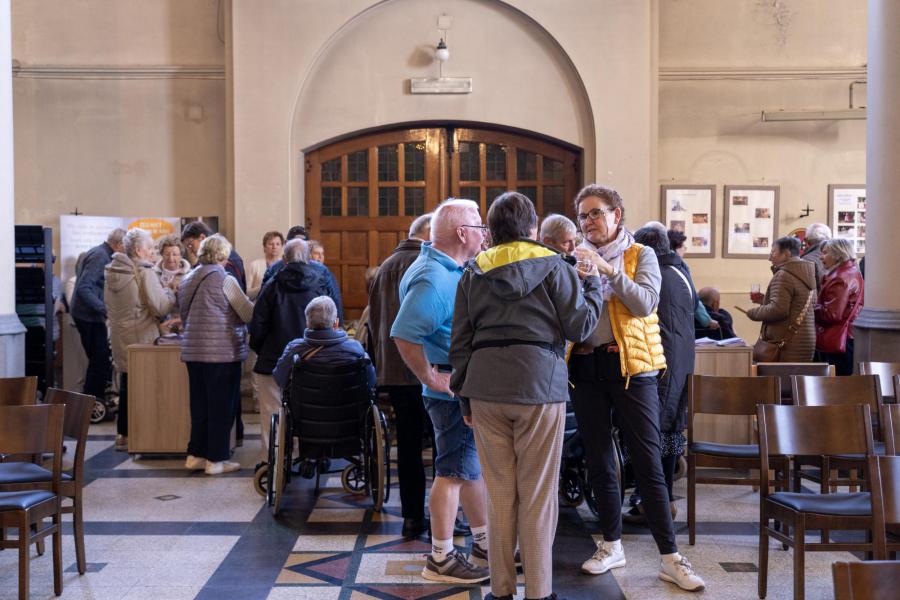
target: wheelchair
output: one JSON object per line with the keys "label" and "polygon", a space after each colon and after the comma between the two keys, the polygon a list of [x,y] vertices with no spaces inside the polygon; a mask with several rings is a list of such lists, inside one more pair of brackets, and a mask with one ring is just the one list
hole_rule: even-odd
{"label": "wheelchair", "polygon": [[[337,364],[318,364],[300,361],[295,364],[282,398],[282,409],[271,418],[267,469],[262,469],[257,486],[265,489],[266,502],[277,517],[286,487],[297,473],[293,467],[303,464],[314,469],[315,495],[319,493],[321,475],[341,472],[342,487],[348,494],[370,494],[376,511],[380,511],[389,498],[390,486],[390,438],[385,416],[376,404],[375,390],[368,384],[369,359],[363,358],[351,363]],[[349,463],[342,469],[330,470],[331,460],[342,459]]]}

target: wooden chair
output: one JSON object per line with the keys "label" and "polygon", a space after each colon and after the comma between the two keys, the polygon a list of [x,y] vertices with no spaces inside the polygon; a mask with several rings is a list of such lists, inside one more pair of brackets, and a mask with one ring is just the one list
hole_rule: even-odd
{"label": "wooden chair", "polygon": [[[64,436],[75,440],[75,448],[71,472],[62,472],[58,495],[72,500],[72,504],[61,506],[61,513],[72,514],[77,563],[79,574],[85,574],[86,564],[84,541],[83,506],[82,495],[84,476],[84,458],[92,408],[95,397],[53,388],[49,388],[47,395],[46,404],[65,405]],[[38,464],[27,462],[0,463],[0,491],[22,491],[32,489],[41,489],[52,490],[52,472]]]}
{"label": "wooden chair", "polygon": [[[792,384],[796,404],[803,406],[818,406],[842,404],[864,404],[869,406],[872,417],[880,422],[874,429],[875,453],[883,455],[885,451],[880,428],[881,397],[878,377],[871,375],[855,375],[851,376],[835,377],[792,376]],[[839,485],[846,485],[854,488],[859,485],[858,473],[866,468],[864,456],[855,456],[795,457],[793,474],[794,490],[800,491],[801,477],[814,481],[818,479],[823,494]],[[822,476],[817,478],[814,474],[803,471],[802,467],[809,465],[820,467]],[[832,474],[834,472],[849,471],[849,477],[841,478]]]}
{"label": "wooden chair", "polygon": [[794,404],[791,376],[796,375],[829,376],[835,377],[835,367],[826,363],[758,363],[751,366],[751,376],[775,376],[780,379],[781,389],[781,404]]}
{"label": "wooden chair", "polygon": [[[697,476],[697,468],[760,469],[759,445],[755,444],[724,444],[694,440],[694,419],[696,415],[705,414],[738,416],[743,415],[750,417],[755,416],[758,404],[779,404],[780,398],[778,377],[723,377],[692,375],[688,382],[688,484],[687,489],[689,544],[694,545],[696,536],[696,487],[698,483],[753,486],[757,483],[755,477],[717,477],[710,475]],[[786,457],[780,465],[781,480],[776,485],[786,490],[789,482],[789,463]]]}
{"label": "wooden chair", "polygon": [[[0,540],[0,548],[19,548],[19,599],[29,599],[30,557],[30,546],[52,534],[54,592],[58,597],[62,592],[61,521],[59,490],[62,462],[63,427],[65,407],[57,405],[0,407],[0,449],[16,454],[53,454],[51,489],[4,492],[0,492],[0,528],[10,527],[18,529],[18,540]],[[48,525],[44,520],[49,517],[52,522]]]}
{"label": "wooden chair", "polygon": [[900,405],[896,404],[883,404],[881,410],[881,421],[882,433],[885,443],[885,455],[896,456],[900,450]]}
{"label": "wooden chair", "polygon": [[[864,530],[871,536],[873,521],[870,494],[865,492],[825,494],[815,494],[792,492],[769,493],[770,456],[799,455],[825,455],[863,453],[867,458],[873,454],[871,419],[868,405],[803,406],[777,406],[761,404],[758,408],[758,420],[761,464],[760,483],[759,598],[766,598],[767,587],[769,536],[794,548],[794,599],[802,600],[804,596],[805,551],[852,551],[875,552],[874,542],[833,542],[827,537],[819,543],[806,543],[806,530]],[[770,520],[780,522],[784,528],[783,532],[769,526]]]}
{"label": "wooden chair", "polygon": [[862,375],[877,375],[880,381],[882,393],[884,397],[884,402],[893,403],[897,403],[897,397],[895,389],[892,384],[892,380],[895,376],[900,375],[900,362],[880,362],[864,361],[859,363],[859,373]]}
{"label": "wooden chair", "polygon": [[837,561],[832,564],[832,570],[835,600],[871,600],[896,597],[900,586],[900,562],[894,561],[883,561],[849,562]]}
{"label": "wooden chair", "polygon": [[22,377],[0,378],[0,407],[5,406],[15,406],[32,405],[36,403],[37,385],[37,377],[33,376]]}
{"label": "wooden chair", "polygon": [[887,559],[890,553],[892,559],[896,559],[896,555],[900,548],[900,456],[871,456],[869,460],[869,470],[871,481],[873,515],[875,519],[874,541],[876,545],[875,558],[881,560]]}

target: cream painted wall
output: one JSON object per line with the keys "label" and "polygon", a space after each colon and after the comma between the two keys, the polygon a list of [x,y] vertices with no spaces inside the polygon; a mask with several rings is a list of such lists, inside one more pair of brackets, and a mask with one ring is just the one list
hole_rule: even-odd
{"label": "cream painted wall", "polygon": [[[660,3],[660,66],[662,74],[659,95],[659,183],[717,184],[716,256],[722,256],[723,184],[780,185],[780,236],[816,221],[827,222],[827,185],[831,183],[861,183],[865,181],[865,121],[831,121],[784,123],[760,123],[761,109],[842,109],[848,107],[848,86],[854,77],[833,79],[829,69],[863,66],[866,60],[866,14],[864,1],[816,0],[781,0],[777,3],[740,0],[691,0]],[[771,276],[768,260],[692,259],[690,263],[697,287],[714,285],[724,293],[722,305],[733,313],[739,334],[753,341],[759,328],[732,307],[750,305],[748,295],[751,282],[766,285]],[[757,71],[757,76],[717,77],[707,80],[676,80],[667,73],[692,69],[703,71],[740,68]],[[773,80],[779,69],[819,71],[816,75]],[[815,211],[808,217],[800,218],[800,210],[808,205]]]}
{"label": "cream painted wall", "polygon": [[[597,173],[633,201],[634,216],[650,216],[650,168],[652,120],[651,36],[654,29],[650,1],[624,3],[607,0],[548,2],[533,0],[479,2],[468,0],[305,1],[272,0],[263,12],[239,2],[233,4],[235,211],[237,245],[251,258],[261,235],[275,223],[299,223],[303,218],[301,151],[306,147],[363,127],[421,119],[471,119],[497,122],[546,133],[585,147],[585,178],[591,181]],[[406,78],[434,73],[435,66],[427,62],[429,46],[437,39],[436,19],[443,12],[455,18],[449,37],[452,57],[444,73],[475,77],[475,93],[465,97],[410,97],[406,92]],[[604,58],[604,48],[616,48]],[[257,210],[262,201],[268,210]]]}
{"label": "cream painted wall", "polygon": [[[13,60],[30,76],[36,67],[49,66],[56,72],[50,75],[14,77],[16,222],[58,227],[60,215],[75,211],[103,215],[226,215],[225,178],[224,44],[217,37],[218,0],[13,0]],[[164,76],[151,79],[137,79],[125,70],[135,68],[138,76],[147,66],[177,69],[201,65],[219,67],[218,79]],[[105,79],[90,72],[110,65],[114,70]],[[87,71],[74,76],[71,69],[76,66]]]}

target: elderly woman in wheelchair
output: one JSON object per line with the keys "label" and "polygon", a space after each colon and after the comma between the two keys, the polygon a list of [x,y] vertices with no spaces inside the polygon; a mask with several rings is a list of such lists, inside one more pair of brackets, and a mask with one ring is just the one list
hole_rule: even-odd
{"label": "elderly woman in wheelchair", "polygon": [[361,345],[338,327],[337,309],[331,297],[321,296],[310,301],[305,310],[307,328],[303,337],[289,343],[273,371],[273,377],[283,391],[282,409],[271,418],[270,426],[268,466],[259,470],[255,478],[256,490],[265,496],[274,513],[278,512],[285,487],[295,473],[294,466],[299,465],[301,475],[316,479],[315,490],[318,494],[321,475],[334,472],[330,470],[331,459],[342,459],[348,463],[341,471],[341,483],[348,493],[371,494],[376,510],[380,510],[389,492],[389,439],[385,418],[375,402],[375,372],[370,359]]}

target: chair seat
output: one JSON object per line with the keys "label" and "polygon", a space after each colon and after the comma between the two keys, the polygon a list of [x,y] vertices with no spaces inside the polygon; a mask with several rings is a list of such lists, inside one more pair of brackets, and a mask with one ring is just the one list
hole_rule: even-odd
{"label": "chair seat", "polygon": [[797,511],[801,512],[841,516],[866,516],[871,515],[871,496],[868,492],[825,494],[813,494],[789,492],[777,492],[768,496],[767,499]]}
{"label": "chair seat", "polygon": [[40,503],[55,497],[54,493],[43,490],[30,490],[32,491],[10,492],[0,492],[0,511],[26,510]]}
{"label": "chair seat", "polygon": [[689,452],[696,454],[702,454],[725,457],[742,458],[759,458],[759,446],[755,444],[744,445],[736,444],[725,444],[709,442],[695,442],[689,446]]}
{"label": "chair seat", "polygon": [[[847,460],[865,460],[865,454],[860,453],[858,454],[844,454],[834,455],[834,458],[837,458]],[[874,452],[876,456],[884,456],[886,449],[884,442],[874,442]]]}
{"label": "chair seat", "polygon": [[[9,463],[0,463],[0,485],[5,484],[15,484],[37,482],[50,482],[52,479],[52,471],[30,462],[13,462]],[[61,480],[66,481],[72,481],[72,475],[65,472],[61,474]]]}

